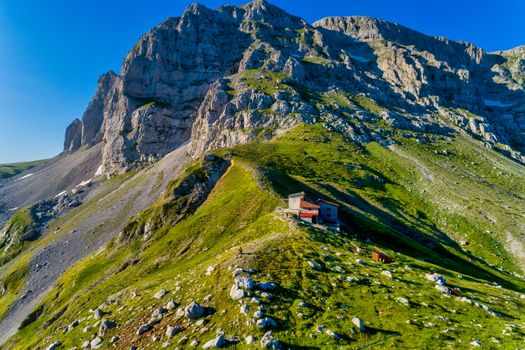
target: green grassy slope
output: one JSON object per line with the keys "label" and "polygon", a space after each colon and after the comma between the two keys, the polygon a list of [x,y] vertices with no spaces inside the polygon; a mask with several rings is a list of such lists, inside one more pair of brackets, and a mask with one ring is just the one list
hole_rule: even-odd
{"label": "green grassy slope", "polygon": [[44,163],[47,160],[38,160],[36,161],[24,162],[4,164],[0,164],[0,179],[6,179],[10,177],[16,176],[18,174],[28,170]]}
{"label": "green grassy slope", "polygon": [[[197,211],[182,221],[157,228],[149,239],[136,238],[124,243],[115,241],[103,251],[80,262],[65,273],[42,304],[43,314],[11,339],[6,348],[20,349],[33,348],[59,340],[63,348],[80,347],[82,343],[95,337],[97,324],[89,310],[99,307],[107,312],[106,318],[119,323],[103,337],[102,348],[128,348],[133,344],[142,349],[158,349],[165,340],[170,348],[189,346],[192,340],[202,343],[215,337],[218,330],[239,340],[235,348],[248,348],[243,338],[249,334],[260,340],[264,332],[251,322],[258,303],[247,297],[240,303],[229,298],[235,268],[240,267],[257,282],[272,281],[279,286],[266,295],[258,291],[250,291],[265,306],[264,314],[278,322],[273,334],[289,348],[358,348],[372,344],[374,349],[406,348],[413,349],[470,348],[473,340],[480,340],[485,348],[514,348],[521,345],[525,335],[524,298],[525,282],[518,277],[520,261],[506,252],[505,228],[520,224],[525,178],[521,167],[465,139],[441,140],[426,144],[402,142],[393,152],[375,143],[362,147],[347,142],[317,125],[301,125],[270,142],[257,142],[214,153],[232,158],[232,164]],[[302,225],[275,208],[285,205],[282,197],[303,189],[309,198],[325,197],[340,203],[345,235]],[[178,308],[194,300],[211,308],[203,324],[177,317],[175,309],[171,310],[153,330],[140,336],[135,335],[137,328],[148,320],[153,310],[173,299]],[[470,303],[440,292],[423,275],[436,271],[446,277],[448,286],[459,287]],[[382,249],[395,258],[396,262],[386,265],[372,262],[369,253],[374,248]],[[170,340],[164,336],[167,325],[182,327],[182,332]],[[352,322],[353,315],[362,318],[367,330],[361,333]],[[161,300],[152,297],[160,288],[169,291]],[[239,312],[241,303],[251,306],[247,316]],[[64,334],[63,329],[77,319],[80,324]],[[308,261],[322,266],[320,270],[311,268]],[[337,333],[339,339],[327,334],[326,329]],[[120,337],[114,345],[109,344],[112,336]],[[461,239],[469,242],[465,247],[455,242]],[[354,252],[356,245],[364,250],[359,254]],[[503,266],[504,270],[495,269],[491,264]],[[387,269],[393,277],[382,274]],[[86,325],[94,328],[84,333]]]}

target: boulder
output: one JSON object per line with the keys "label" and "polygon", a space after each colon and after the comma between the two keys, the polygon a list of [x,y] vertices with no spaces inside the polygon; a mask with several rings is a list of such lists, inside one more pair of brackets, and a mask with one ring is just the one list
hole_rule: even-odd
{"label": "boulder", "polygon": [[244,290],[240,288],[235,284],[231,286],[230,293],[230,298],[234,300],[238,300],[242,299],[245,295],[245,294]]}
{"label": "boulder", "polygon": [[359,318],[356,316],[354,316],[352,320],[352,323],[361,331],[365,331],[365,327],[363,321]]}
{"label": "boulder", "polygon": [[170,338],[176,335],[182,331],[182,328],[178,326],[168,326],[166,330],[166,335],[169,339]]}
{"label": "boulder", "polygon": [[432,273],[434,274],[426,274],[425,277],[428,280],[432,282],[436,283],[440,285],[444,285],[446,282],[446,278],[443,276],[436,273]]}
{"label": "boulder", "polygon": [[145,333],[153,329],[153,326],[148,323],[142,325],[137,329],[136,334],[138,336],[140,336]]}
{"label": "boulder", "polygon": [[105,312],[98,308],[96,309],[95,309],[93,313],[93,317],[95,320],[99,320],[102,319],[102,318],[105,314]]}
{"label": "boulder", "polygon": [[450,291],[448,287],[442,285],[436,284],[435,286],[435,290],[436,289],[441,292],[445,294],[450,294]]}
{"label": "boulder", "polygon": [[256,322],[257,327],[261,329],[264,329],[270,327],[276,327],[277,325],[277,324],[273,319],[266,317],[267,318],[258,319]]}
{"label": "boulder", "polygon": [[205,343],[203,346],[204,349],[219,348],[226,345],[228,343],[227,342],[224,337],[224,335],[219,335],[219,336]]}
{"label": "boulder", "polygon": [[117,327],[117,323],[114,322],[106,319],[104,319],[101,323],[98,331],[98,335],[101,337],[102,337],[106,334],[107,330],[113,328]]}
{"label": "boulder", "polygon": [[274,337],[271,331],[268,332],[262,337],[260,343],[262,349],[271,349],[275,350],[281,348],[279,341],[279,340]]}
{"label": "boulder", "polygon": [[54,350],[58,349],[61,345],[61,342],[57,341],[52,343],[45,349],[48,350]]}
{"label": "boulder", "polygon": [[159,299],[160,299],[165,295],[167,294],[167,291],[163,289],[160,290],[156,293],[154,294],[154,298]]}
{"label": "boulder", "polygon": [[249,277],[236,277],[235,282],[238,287],[246,290],[250,290],[253,289],[254,285],[255,285],[253,279]]}
{"label": "boulder", "polygon": [[96,349],[102,346],[102,342],[103,342],[102,338],[98,337],[97,337],[90,341],[90,345],[91,349]]}
{"label": "boulder", "polygon": [[197,319],[203,316],[205,310],[204,309],[201,305],[195,302],[191,302],[184,310],[185,316],[190,319]]}

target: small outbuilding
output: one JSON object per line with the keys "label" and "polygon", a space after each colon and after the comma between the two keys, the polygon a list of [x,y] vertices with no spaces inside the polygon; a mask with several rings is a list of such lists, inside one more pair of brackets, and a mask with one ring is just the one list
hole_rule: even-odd
{"label": "small outbuilding", "polygon": [[395,261],[394,259],[387,254],[381,251],[375,250],[373,250],[372,253],[372,260],[381,262],[386,263],[390,263]]}

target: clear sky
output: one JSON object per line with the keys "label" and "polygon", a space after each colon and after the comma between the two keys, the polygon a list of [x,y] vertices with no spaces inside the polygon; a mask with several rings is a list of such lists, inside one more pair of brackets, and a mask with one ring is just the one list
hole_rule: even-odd
{"label": "clear sky", "polygon": [[[191,0],[91,0],[87,1],[65,0],[0,0],[0,163],[38,159],[52,156],[61,152],[65,127],[75,118],[80,118],[94,92],[99,74],[110,70],[119,71],[121,62],[127,52],[141,35],[167,17],[180,15]],[[445,36],[452,39],[469,41],[489,51],[506,49],[525,44],[525,1],[519,0],[453,0],[322,0],[273,0],[272,3],[311,22],[326,16],[337,15],[366,15],[397,22],[428,34]],[[202,4],[212,8],[225,4],[239,5],[248,1],[226,0],[200,0]]]}

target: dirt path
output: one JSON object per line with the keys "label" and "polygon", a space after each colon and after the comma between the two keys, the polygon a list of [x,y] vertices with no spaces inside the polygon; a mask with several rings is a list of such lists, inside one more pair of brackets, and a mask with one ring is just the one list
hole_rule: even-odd
{"label": "dirt path", "polygon": [[430,182],[434,182],[434,178],[430,170],[416,159],[405,153],[397,148],[393,145],[392,145],[388,147],[389,150],[406,159],[415,164],[423,179],[424,179]]}

